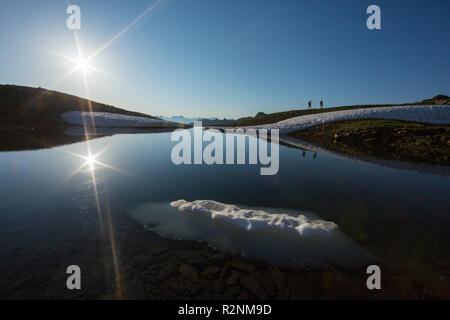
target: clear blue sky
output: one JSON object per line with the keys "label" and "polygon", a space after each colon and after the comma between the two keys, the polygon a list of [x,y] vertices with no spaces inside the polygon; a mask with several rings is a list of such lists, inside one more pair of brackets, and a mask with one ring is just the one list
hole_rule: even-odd
{"label": "clear blue sky", "polygon": [[[396,103],[421,100],[441,93],[450,94],[450,0],[413,1],[345,0],[272,1],[260,0],[168,0],[162,2],[90,62],[94,66],[110,74],[91,72],[87,77],[92,100],[150,114],[233,117],[252,115],[259,111],[272,112],[293,108],[304,108],[310,98],[316,106],[321,98],[327,106],[378,103]],[[73,66],[72,62],[50,54],[46,50],[56,51],[68,56],[77,57],[73,32],[66,28],[66,2],[61,0],[2,0],[0,7],[0,83],[43,87],[86,97],[81,72],[76,72],[63,81],[57,81]],[[118,33],[149,7],[155,0],[99,1],[76,0],[70,2],[81,7],[82,29],[78,32],[85,56],[94,51]],[[370,31],[366,27],[366,7],[374,3],[381,7],[382,29]]]}

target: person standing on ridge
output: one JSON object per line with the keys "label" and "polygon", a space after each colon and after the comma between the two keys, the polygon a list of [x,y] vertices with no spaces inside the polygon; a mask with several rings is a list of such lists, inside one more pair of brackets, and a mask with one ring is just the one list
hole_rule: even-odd
{"label": "person standing on ridge", "polygon": [[323,109],[323,100],[321,100],[320,103],[320,109]]}
{"label": "person standing on ridge", "polygon": [[312,102],[310,99],[308,102],[308,110],[311,110],[312,108]]}

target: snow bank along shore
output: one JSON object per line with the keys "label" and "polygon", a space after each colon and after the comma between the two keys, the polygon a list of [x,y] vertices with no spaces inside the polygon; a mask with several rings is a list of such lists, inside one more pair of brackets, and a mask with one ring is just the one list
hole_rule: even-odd
{"label": "snow bank along shore", "polygon": [[[250,128],[261,129],[279,129],[281,134],[287,134],[310,127],[330,122],[353,119],[371,119],[400,120],[414,122],[446,125],[450,124],[450,106],[446,105],[429,105],[415,106],[404,106],[382,107],[366,108],[327,112],[295,117],[271,124],[242,127],[246,129]],[[225,126],[223,129],[227,129]]]}

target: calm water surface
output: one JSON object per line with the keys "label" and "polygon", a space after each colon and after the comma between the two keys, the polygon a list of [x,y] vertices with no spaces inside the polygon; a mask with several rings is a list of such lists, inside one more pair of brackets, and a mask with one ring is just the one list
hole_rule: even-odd
{"label": "calm water surface", "polygon": [[[96,188],[92,185],[92,171],[89,165],[77,170],[86,161],[74,154],[87,155],[87,143],[79,143],[43,150],[0,153],[0,253],[10,267],[17,263],[16,270],[33,268],[34,260],[17,260],[23,249],[39,253],[48,264],[65,262],[64,257],[55,262],[52,257],[54,248],[69,260],[71,251],[83,249],[82,239],[76,237],[66,238],[70,231],[88,221],[96,222],[97,206],[94,196],[97,192],[101,208],[107,207],[114,227],[114,216],[121,213],[131,216],[163,236],[206,241],[212,246],[270,262],[308,264],[323,263],[347,266],[363,266],[374,261],[381,263],[393,274],[410,279],[448,276],[450,240],[449,179],[445,177],[390,169],[339,159],[318,153],[314,158],[312,153],[280,145],[280,170],[276,176],[261,176],[257,165],[188,165],[175,166],[170,159],[171,150],[175,143],[170,141],[170,133],[118,135],[96,139],[89,142],[93,153],[102,152],[96,159],[109,167],[93,164]],[[250,208],[261,208],[273,213],[304,214],[334,222],[340,227],[334,238],[303,238],[274,233],[254,233],[183,217],[167,204],[178,199],[193,200],[208,199]],[[90,232],[102,232],[100,228],[108,228],[108,224],[94,228]]]}

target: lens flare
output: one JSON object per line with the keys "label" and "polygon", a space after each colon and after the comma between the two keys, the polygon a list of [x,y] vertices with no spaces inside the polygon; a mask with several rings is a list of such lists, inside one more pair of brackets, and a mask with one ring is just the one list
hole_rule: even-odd
{"label": "lens flare", "polygon": [[75,68],[76,66],[76,69],[80,70],[84,73],[89,73],[91,68],[90,64],[89,66],[89,61],[87,59],[79,58],[81,59],[77,59],[75,63],[76,63]]}
{"label": "lens flare", "polygon": [[85,161],[85,165],[88,165],[92,167],[95,162],[96,164],[95,156],[90,154],[89,155],[85,157],[86,163]]}

